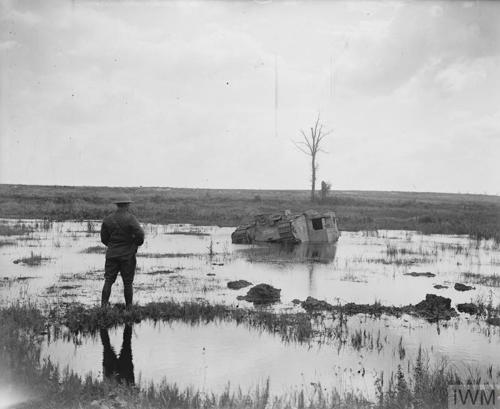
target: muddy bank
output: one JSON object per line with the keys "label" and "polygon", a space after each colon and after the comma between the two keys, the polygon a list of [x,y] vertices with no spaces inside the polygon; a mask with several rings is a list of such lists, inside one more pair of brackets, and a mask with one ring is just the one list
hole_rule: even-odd
{"label": "muddy bank", "polygon": [[[344,305],[333,305],[323,300],[318,300],[310,296],[300,304],[308,313],[321,312],[323,311],[341,313],[348,315],[363,314],[374,315],[379,316],[383,314],[397,317],[406,314],[422,318],[430,322],[435,322],[441,320],[448,320],[457,315],[457,311],[451,307],[451,299],[433,294],[427,294],[425,299],[415,305],[409,305],[397,307],[395,306],[385,306],[378,303],[370,304],[362,304],[348,303]],[[475,315],[481,311],[478,306],[471,304],[459,304],[459,311],[467,312]]]}
{"label": "muddy bank", "polygon": [[[378,303],[372,304],[358,304],[352,303],[333,305],[327,302],[309,297],[300,304],[305,312],[282,313],[268,310],[237,308],[221,304],[210,304],[206,302],[185,302],[181,303],[173,301],[149,303],[143,306],[137,305],[127,310],[122,304],[107,308],[67,305],[58,310],[52,310],[49,315],[51,323],[64,325],[74,332],[94,332],[99,329],[129,323],[136,323],[146,319],[157,321],[181,320],[185,322],[197,323],[218,320],[231,320],[242,324],[264,329],[274,333],[279,333],[288,340],[307,341],[319,332],[317,328],[313,330],[314,317],[319,314],[331,314],[335,319],[339,316],[362,314],[377,316],[386,315],[400,317],[405,314],[421,318],[431,322],[442,320],[448,320],[458,315],[457,311],[451,306],[451,299],[432,294],[427,294],[425,299],[415,305],[399,306],[385,306]],[[458,310],[472,314],[480,314],[482,310],[473,304],[461,304]],[[490,311],[488,322],[493,325],[497,325],[499,311]]]}

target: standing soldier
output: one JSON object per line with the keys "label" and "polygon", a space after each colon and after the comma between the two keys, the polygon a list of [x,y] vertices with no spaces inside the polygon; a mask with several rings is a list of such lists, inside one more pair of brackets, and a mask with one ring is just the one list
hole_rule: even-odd
{"label": "standing soldier", "polygon": [[120,271],[124,286],[124,295],[126,307],[132,306],[133,297],[133,286],[132,288],[136,265],[136,254],[138,247],[144,243],[144,232],[134,215],[130,212],[129,207],[132,202],[129,198],[123,198],[114,202],[117,206],[117,210],[112,214],[104,218],[101,228],[101,240],[103,244],[107,246],[105,266],[105,280],[102,292],[101,304],[102,308],[108,305],[112,286],[115,281],[118,274]]}

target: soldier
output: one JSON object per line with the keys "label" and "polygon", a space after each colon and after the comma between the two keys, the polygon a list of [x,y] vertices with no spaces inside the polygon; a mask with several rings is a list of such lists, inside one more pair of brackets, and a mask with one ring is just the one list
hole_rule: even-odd
{"label": "soldier", "polygon": [[130,212],[129,207],[132,202],[129,198],[123,198],[114,202],[117,206],[117,210],[112,214],[106,217],[103,221],[101,228],[101,240],[103,244],[107,246],[105,266],[105,280],[102,292],[101,304],[102,308],[108,305],[112,286],[115,281],[118,274],[120,271],[124,286],[124,295],[126,307],[132,306],[133,297],[133,286],[132,288],[136,265],[136,254],[138,247],[144,243],[144,232],[134,215]]}

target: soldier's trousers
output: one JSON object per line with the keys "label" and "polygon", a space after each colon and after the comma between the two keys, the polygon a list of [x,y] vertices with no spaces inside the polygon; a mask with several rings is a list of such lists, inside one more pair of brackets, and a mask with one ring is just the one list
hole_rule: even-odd
{"label": "soldier's trousers", "polygon": [[103,306],[108,304],[111,293],[111,288],[117,277],[118,273],[121,275],[124,287],[124,292],[125,302],[127,306],[131,305],[133,300],[133,288],[132,286],[134,278],[136,265],[136,258],[135,254],[117,257],[106,258],[105,267],[105,281],[102,292],[102,297],[101,302]]}

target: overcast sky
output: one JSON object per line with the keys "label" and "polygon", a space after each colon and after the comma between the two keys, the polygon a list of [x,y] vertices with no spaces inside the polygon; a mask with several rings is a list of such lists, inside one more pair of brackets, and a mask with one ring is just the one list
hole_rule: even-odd
{"label": "overcast sky", "polygon": [[307,189],[310,181],[309,160],[291,141],[300,139],[300,129],[308,129],[320,112],[325,127],[332,130],[319,157],[319,180],[330,181],[334,189],[403,190],[490,193],[500,193],[500,2],[305,2],[255,1],[241,2],[11,1],[0,2],[0,183],[38,184]]}

